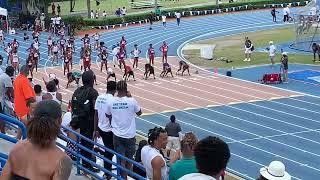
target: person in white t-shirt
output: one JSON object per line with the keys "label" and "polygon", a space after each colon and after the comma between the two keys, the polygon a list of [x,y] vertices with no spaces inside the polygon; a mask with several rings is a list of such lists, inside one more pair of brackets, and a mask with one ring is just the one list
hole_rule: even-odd
{"label": "person in white t-shirt", "polygon": [[114,66],[114,68],[117,64],[118,58],[117,60],[117,55],[120,51],[120,47],[118,43],[117,45],[113,46],[112,53],[113,56],[112,59]]}
{"label": "person in white t-shirt", "polygon": [[146,170],[147,177],[148,179],[167,180],[168,178],[168,174],[167,165],[165,160],[162,154],[161,150],[166,148],[166,146],[168,142],[168,137],[167,133],[163,128],[159,127],[155,127],[155,128],[149,130],[148,137],[148,141],[149,145],[143,147],[141,151],[141,160]]}
{"label": "person in white t-shirt", "polygon": [[106,10],[105,12],[104,10],[102,14],[103,18],[106,18],[107,16]]}
{"label": "person in white t-shirt", "polygon": [[91,10],[90,15],[91,19],[94,19],[95,18],[95,14],[94,14],[93,10]]}
{"label": "person in white t-shirt", "polygon": [[269,55],[272,66],[275,64],[275,58],[276,48],[274,44],[273,45],[273,41],[270,41],[269,44],[269,48],[266,49],[269,51]]}
{"label": "person in white t-shirt", "polygon": [[228,145],[224,141],[217,137],[208,136],[197,143],[197,144],[194,150],[194,154],[196,162],[196,166],[199,172],[197,173],[193,173],[185,175],[178,180],[217,180],[224,179],[225,170],[228,162],[230,158],[230,151]]}
{"label": "person in white t-shirt", "polygon": [[283,15],[284,17],[283,22],[289,22],[290,12],[289,5],[286,5],[288,6],[284,8],[283,11]]}
{"label": "person in white t-shirt", "polygon": [[121,15],[124,16],[126,15],[127,11],[125,7],[124,6],[121,10]]}
{"label": "person in white t-shirt", "polygon": [[181,13],[179,12],[175,12],[176,20],[177,20],[177,24],[179,27],[181,18]]}
{"label": "person in white t-shirt", "polygon": [[[118,153],[125,156],[130,159],[132,159],[135,152],[135,146],[136,124],[135,119],[136,115],[140,116],[142,113],[140,107],[135,99],[131,95],[127,90],[127,82],[122,80],[117,82],[117,96],[112,99],[105,108],[106,110],[105,114],[109,117],[112,117],[111,123],[112,129],[113,135],[114,133],[113,140],[114,150]],[[132,164],[122,159],[120,164],[128,169],[132,169]],[[122,170],[121,176],[126,179],[127,173]]]}
{"label": "person in white t-shirt", "polygon": [[[103,141],[104,146],[108,148],[113,150],[114,149],[113,142],[113,135],[111,123],[111,119],[107,118],[105,114],[105,108],[109,102],[111,102],[116,91],[116,82],[114,81],[108,81],[107,86],[107,92],[98,96],[95,102],[95,108],[94,129],[94,139],[101,137]],[[112,160],[113,154],[110,153],[105,151],[103,155],[107,160],[108,158],[111,162]],[[109,162],[104,161],[104,168],[110,171],[112,171],[112,164],[108,163]],[[108,179],[112,178],[111,177],[110,175],[105,174],[104,176]]]}
{"label": "person in white t-shirt", "polygon": [[133,56],[134,57],[133,68],[136,66],[136,68],[138,68],[139,54],[140,56],[141,50],[138,49],[138,45],[136,43],[134,46],[134,49],[130,52]]}
{"label": "person in white t-shirt", "polygon": [[163,27],[166,28],[166,18],[167,18],[165,14],[164,15],[163,13],[162,18]]}

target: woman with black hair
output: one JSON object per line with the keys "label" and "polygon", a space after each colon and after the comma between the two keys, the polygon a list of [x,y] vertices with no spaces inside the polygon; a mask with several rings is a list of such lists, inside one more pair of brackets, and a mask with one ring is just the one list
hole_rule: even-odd
{"label": "woman with black hair", "polygon": [[149,130],[148,137],[148,141],[149,145],[142,148],[141,153],[141,159],[143,164],[146,169],[147,178],[151,179],[155,179],[160,180],[158,179],[166,180],[168,179],[167,166],[166,162],[161,151],[163,149],[165,149],[168,141],[167,139],[168,137],[167,133],[164,128],[159,127],[155,127],[155,128]]}
{"label": "woman with black hair", "polygon": [[56,144],[56,140],[59,133],[60,135],[61,119],[62,112],[60,105],[54,101],[50,100],[39,102],[36,106],[29,121],[27,123],[27,139],[19,141],[10,152],[8,160],[2,172],[0,179],[42,179],[44,180],[53,179],[68,180],[72,167],[72,161]]}

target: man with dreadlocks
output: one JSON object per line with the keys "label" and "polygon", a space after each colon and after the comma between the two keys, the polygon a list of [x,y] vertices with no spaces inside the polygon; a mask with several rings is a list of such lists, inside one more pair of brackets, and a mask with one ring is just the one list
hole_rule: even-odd
{"label": "man with dreadlocks", "polygon": [[[113,140],[114,150],[118,153],[132,160],[135,152],[135,140],[136,130],[135,115],[140,116],[142,113],[140,107],[135,99],[131,95],[127,90],[127,83],[121,80],[117,82],[116,88],[117,90],[117,96],[111,99],[107,105],[105,114],[109,117],[112,117],[111,122],[112,131],[114,135]],[[121,162],[122,167],[126,167],[128,169],[132,169],[132,164],[122,159]],[[127,178],[127,174],[124,170],[120,173],[125,180]]]}
{"label": "man with dreadlocks", "polygon": [[146,170],[147,177],[148,179],[167,180],[168,178],[166,161],[165,160],[162,152],[161,149],[165,149],[168,141],[167,139],[168,137],[167,133],[164,128],[159,127],[155,127],[155,128],[149,130],[148,137],[148,141],[149,145],[143,147],[141,151],[141,160]]}

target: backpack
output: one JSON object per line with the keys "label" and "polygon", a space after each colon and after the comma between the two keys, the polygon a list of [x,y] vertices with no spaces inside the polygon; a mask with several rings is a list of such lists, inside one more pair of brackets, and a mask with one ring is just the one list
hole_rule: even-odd
{"label": "backpack", "polygon": [[254,51],[254,45],[252,45],[251,50],[252,51]]}
{"label": "backpack", "polygon": [[90,99],[89,101],[89,96],[91,89],[92,88],[78,88],[74,93],[72,97],[71,103],[72,115],[72,119],[70,123],[71,126],[77,129],[79,128],[80,124],[80,119],[84,119],[90,116],[91,109],[92,107],[92,103]]}

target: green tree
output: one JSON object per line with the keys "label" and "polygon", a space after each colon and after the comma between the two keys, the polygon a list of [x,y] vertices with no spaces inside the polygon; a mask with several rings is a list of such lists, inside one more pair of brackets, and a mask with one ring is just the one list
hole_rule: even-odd
{"label": "green tree", "polygon": [[38,11],[39,12],[43,12],[47,14],[48,10],[48,5],[54,0],[10,0],[9,3],[14,3],[21,2],[22,6],[22,13],[34,12]]}

